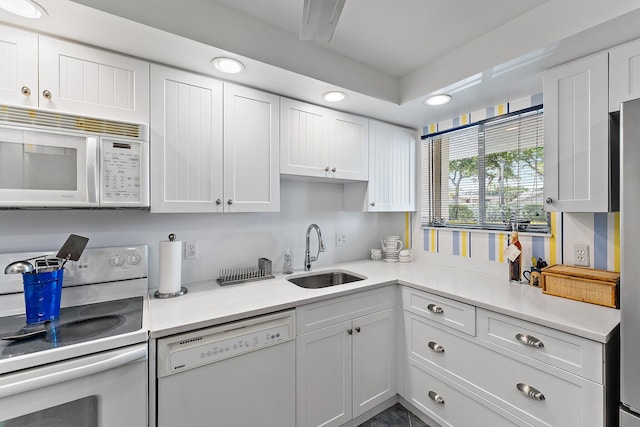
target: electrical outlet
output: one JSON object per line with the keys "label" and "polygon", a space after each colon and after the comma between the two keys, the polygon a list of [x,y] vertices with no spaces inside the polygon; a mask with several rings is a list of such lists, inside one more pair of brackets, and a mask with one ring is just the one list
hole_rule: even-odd
{"label": "electrical outlet", "polygon": [[198,242],[196,241],[186,241],[185,244],[185,258],[186,260],[190,260],[197,259],[198,253]]}
{"label": "electrical outlet", "polygon": [[574,244],[574,265],[581,266],[590,267],[589,246],[585,244]]}
{"label": "electrical outlet", "polygon": [[335,242],[336,246],[342,246],[346,245],[347,241],[347,237],[346,234],[342,233],[336,233],[336,238]]}

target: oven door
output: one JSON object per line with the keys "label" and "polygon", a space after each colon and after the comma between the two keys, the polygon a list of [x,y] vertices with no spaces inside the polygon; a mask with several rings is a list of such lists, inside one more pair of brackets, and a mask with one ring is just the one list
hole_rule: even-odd
{"label": "oven door", "polygon": [[0,130],[0,207],[89,207],[98,205],[97,195],[98,189],[97,167],[98,141],[97,137],[3,127]]}
{"label": "oven door", "polygon": [[0,376],[0,425],[4,427],[16,426],[25,427],[64,426],[101,427],[122,426],[147,426],[147,405],[148,399],[147,376],[147,344],[145,343],[45,366],[7,374]]}

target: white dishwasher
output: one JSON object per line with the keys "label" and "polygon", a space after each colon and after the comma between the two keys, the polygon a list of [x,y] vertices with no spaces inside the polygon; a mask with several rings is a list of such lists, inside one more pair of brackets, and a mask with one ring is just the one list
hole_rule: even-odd
{"label": "white dishwasher", "polygon": [[157,344],[157,413],[158,427],[195,426],[238,427],[286,427],[295,425],[295,348],[294,311],[291,310],[158,339]]}

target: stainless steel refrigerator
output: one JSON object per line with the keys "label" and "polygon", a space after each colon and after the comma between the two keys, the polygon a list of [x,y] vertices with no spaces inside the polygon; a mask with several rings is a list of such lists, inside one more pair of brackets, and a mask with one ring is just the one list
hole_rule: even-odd
{"label": "stainless steel refrigerator", "polygon": [[621,176],[621,264],[620,303],[621,313],[621,342],[620,427],[640,427],[640,230],[640,99],[623,103],[620,112]]}

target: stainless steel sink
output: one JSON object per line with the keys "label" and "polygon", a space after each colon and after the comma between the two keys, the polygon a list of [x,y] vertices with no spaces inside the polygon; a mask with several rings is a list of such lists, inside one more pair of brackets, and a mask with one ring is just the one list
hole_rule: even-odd
{"label": "stainless steel sink", "polygon": [[366,279],[366,277],[355,273],[344,270],[334,270],[332,271],[328,271],[316,273],[311,273],[287,278],[287,280],[301,287],[309,289],[315,289],[333,286],[364,280]]}

